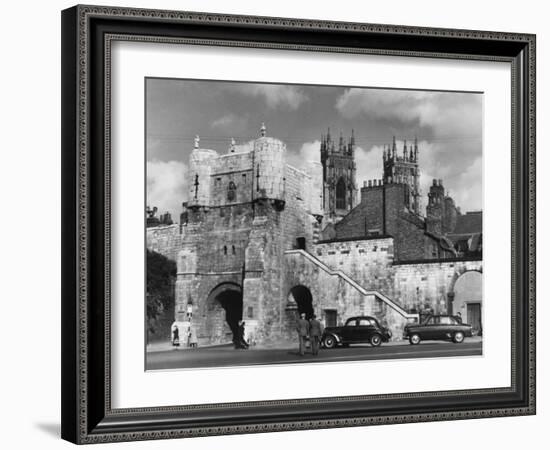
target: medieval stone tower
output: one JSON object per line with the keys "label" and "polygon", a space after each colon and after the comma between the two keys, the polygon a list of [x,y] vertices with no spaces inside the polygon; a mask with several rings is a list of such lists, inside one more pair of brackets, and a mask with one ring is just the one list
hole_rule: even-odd
{"label": "medieval stone tower", "polygon": [[325,218],[329,223],[346,215],[357,204],[357,188],[355,179],[356,175],[356,165],[354,157],[355,149],[355,139],[353,130],[350,138],[345,142],[342,133],[340,135],[337,146],[330,133],[329,128],[326,135],[322,135],[321,142],[321,161],[323,168],[323,181],[324,185],[323,196],[323,208],[325,212]]}
{"label": "medieval stone tower", "polygon": [[383,157],[383,180],[384,184],[398,183],[407,185],[407,189],[405,193],[406,199],[406,205],[411,212],[420,215],[420,194],[419,181],[420,175],[418,163],[418,146],[416,138],[414,144],[407,147],[406,140],[404,143],[401,157],[398,153],[395,137],[393,137],[393,141],[391,145],[384,148]]}
{"label": "medieval stone tower", "polygon": [[445,189],[441,179],[438,180],[434,179],[428,194],[428,204],[426,208],[426,228],[428,232],[439,234],[445,234],[452,233],[456,227],[459,211],[455,204],[454,200],[450,196],[445,194]]}

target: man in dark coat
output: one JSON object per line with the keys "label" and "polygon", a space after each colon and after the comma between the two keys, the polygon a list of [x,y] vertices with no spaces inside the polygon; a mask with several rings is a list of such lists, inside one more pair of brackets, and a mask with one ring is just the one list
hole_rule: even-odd
{"label": "man in dark coat", "polygon": [[319,351],[321,337],[323,333],[323,327],[320,321],[317,319],[315,313],[310,320],[309,329],[309,333],[311,344],[312,349],[312,353],[314,356],[318,355]]}
{"label": "man in dark coat", "polygon": [[308,336],[309,330],[309,324],[305,317],[305,313],[301,313],[296,325],[296,329],[298,334],[299,342],[299,352],[300,356],[304,356],[305,352],[306,341]]}
{"label": "man in dark coat", "polygon": [[172,331],[173,335],[172,336],[172,345],[174,346],[178,346],[180,345],[179,340],[179,330],[177,326],[174,326],[173,330]]}

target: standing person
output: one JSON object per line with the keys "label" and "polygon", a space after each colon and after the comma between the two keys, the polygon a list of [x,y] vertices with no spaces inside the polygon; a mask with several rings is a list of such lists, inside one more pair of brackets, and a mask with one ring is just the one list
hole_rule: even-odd
{"label": "standing person", "polygon": [[309,324],[305,317],[306,317],[305,313],[301,313],[296,325],[296,329],[298,333],[299,343],[299,353],[301,357],[305,354],[305,350],[306,340],[308,336],[309,330]]}
{"label": "standing person", "polygon": [[198,342],[197,335],[196,331],[194,326],[190,326],[189,331],[189,345],[192,349],[193,348],[197,347]]}
{"label": "standing person", "polygon": [[310,321],[309,328],[309,333],[311,344],[312,349],[312,353],[315,357],[319,353],[320,341],[323,331],[323,326],[319,320],[318,321],[314,313]]}
{"label": "standing person", "polygon": [[180,345],[179,340],[179,330],[177,326],[174,326],[173,330],[172,331],[172,345],[176,347]]}
{"label": "standing person", "polygon": [[245,323],[242,319],[239,322],[239,340],[240,348],[247,349],[248,349],[249,345],[247,341],[246,343],[245,336]]}
{"label": "standing person", "polygon": [[239,349],[241,348],[240,341],[239,332],[240,334],[240,322],[235,324],[234,322],[230,325],[233,337],[232,341],[235,349]]}

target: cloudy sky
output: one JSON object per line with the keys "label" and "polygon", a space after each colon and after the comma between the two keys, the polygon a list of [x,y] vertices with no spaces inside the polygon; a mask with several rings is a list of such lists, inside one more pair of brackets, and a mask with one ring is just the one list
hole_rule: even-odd
{"label": "cloudy sky", "polygon": [[482,121],[483,95],[479,93],[466,93],[323,86],[263,84],[190,80],[146,79],[147,203],[151,206],[157,206],[160,212],[170,211],[176,219],[187,194],[185,174],[195,135],[200,135],[201,147],[227,153],[232,137],[241,149],[247,148],[258,135],[261,122],[267,123],[268,135],[286,142],[289,163],[299,167],[307,160],[319,160],[320,136],[329,127],[336,138],[342,130],[346,138],[354,128],[356,139],[357,185],[362,186],[363,180],[382,178],[382,152],[384,144],[389,144],[395,134],[400,151],[403,140],[412,141],[416,135],[419,143],[422,197],[425,206],[427,193],[433,178],[443,179],[443,184],[462,211],[482,209]]}

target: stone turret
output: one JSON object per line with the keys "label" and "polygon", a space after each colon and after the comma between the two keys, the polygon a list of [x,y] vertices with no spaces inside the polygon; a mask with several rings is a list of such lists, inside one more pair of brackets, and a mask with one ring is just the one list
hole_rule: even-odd
{"label": "stone turret", "polygon": [[195,139],[194,149],[190,156],[190,164],[188,173],[189,187],[189,206],[208,206],[210,203],[210,177],[214,160],[219,156],[215,150],[200,148],[200,140],[198,136]]}
{"label": "stone turret", "polygon": [[260,132],[260,137],[254,141],[253,171],[254,177],[254,199],[264,198],[269,199],[284,200],[284,176],[286,145],[280,140],[267,136],[267,129],[263,122]]}

